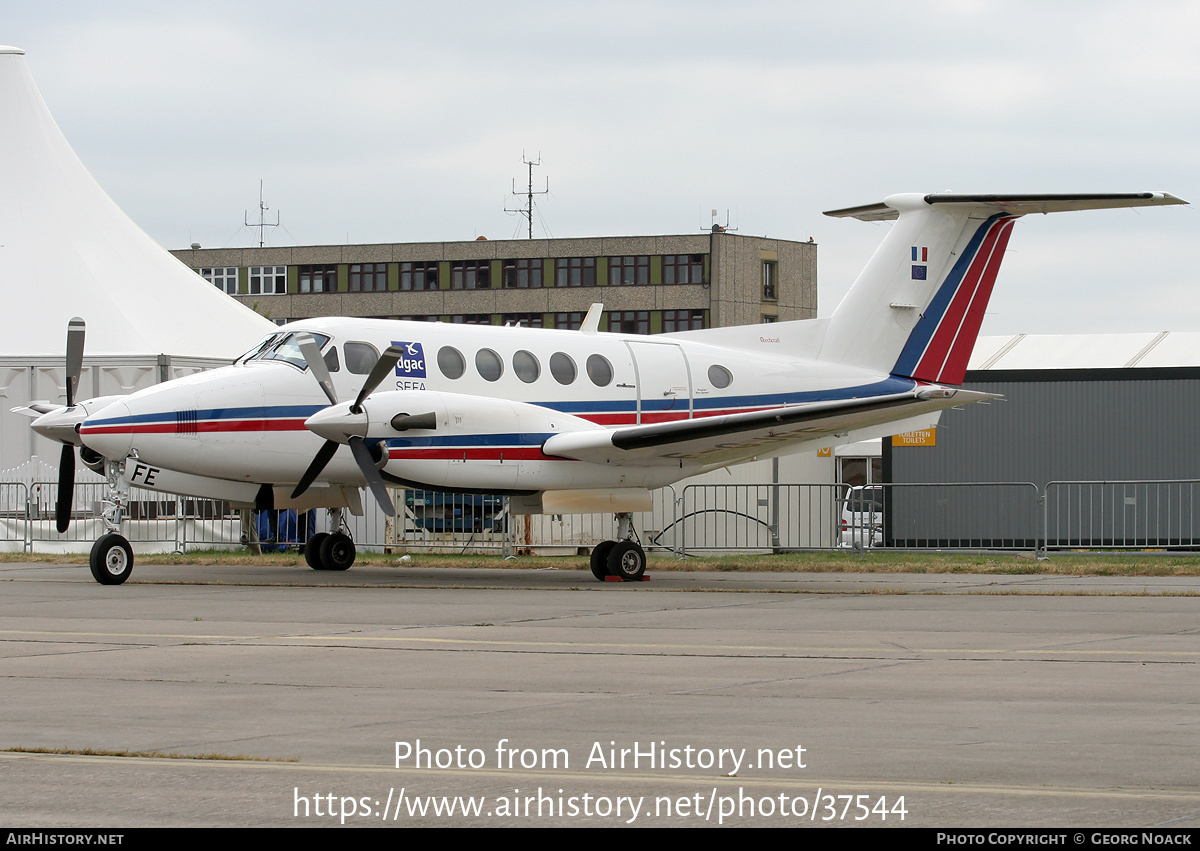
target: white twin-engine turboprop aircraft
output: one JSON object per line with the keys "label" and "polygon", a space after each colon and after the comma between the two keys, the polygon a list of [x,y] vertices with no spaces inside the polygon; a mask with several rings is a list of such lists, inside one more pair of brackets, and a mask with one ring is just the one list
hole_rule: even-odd
{"label": "white twin-engine turboprop aircraft", "polygon": [[601,306],[594,305],[579,331],[337,318],[301,320],[282,327],[230,366],[178,379],[122,397],[75,401],[83,350],[83,321],[72,320],[67,342],[67,405],[29,405],[35,431],[64,443],[57,510],[60,531],[69,523],[75,444],[85,464],[108,476],[105,517],[109,531],[91,549],[91,571],[99,583],[119,584],[130,576],[134,556],[119,527],[127,484],[261,508],[330,508],[332,530],[307,541],[305,557],[314,569],[345,570],[356,554],[343,525],[343,510],[361,513],[360,488],[369,487],[385,513],[395,513],[385,483],[440,491],[509,494],[514,513],[614,512],[619,538],[596,546],[590,563],[596,577],[641,578],[647,561],[633,528],[632,513],[649,509],[652,489],[724,466],[929,426],[944,408],[992,397],[953,387],[961,383],[1013,223],[1021,214],[1186,203],[1164,192],[1131,194],[1037,195],[901,194],[872,205],[828,212],[870,221],[898,219],[831,318],[643,336],[597,332]]}

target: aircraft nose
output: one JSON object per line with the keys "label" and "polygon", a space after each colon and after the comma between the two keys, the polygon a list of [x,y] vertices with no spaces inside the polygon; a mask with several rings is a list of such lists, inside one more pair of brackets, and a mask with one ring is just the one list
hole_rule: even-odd
{"label": "aircraft nose", "polygon": [[118,460],[126,458],[130,453],[133,437],[133,423],[129,407],[123,402],[116,402],[91,415],[80,425],[79,435],[84,445],[110,459]]}
{"label": "aircraft nose", "polygon": [[30,425],[35,432],[54,441],[79,445],[80,440],[75,428],[85,419],[85,412],[80,406],[68,408],[61,408],[44,414],[33,421]]}

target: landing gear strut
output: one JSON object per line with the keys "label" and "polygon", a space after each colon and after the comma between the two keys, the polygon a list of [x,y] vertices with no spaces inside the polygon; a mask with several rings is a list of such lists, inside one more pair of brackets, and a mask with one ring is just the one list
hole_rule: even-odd
{"label": "landing gear strut", "polygon": [[94,579],[101,584],[116,585],[124,583],[132,573],[134,557],[129,541],[120,534],[120,526],[128,494],[127,486],[121,476],[121,462],[105,459],[104,465],[107,487],[102,503],[101,519],[109,531],[94,543],[90,553],[89,566]]}
{"label": "landing gear strut", "polygon": [[305,545],[304,554],[306,562],[313,570],[322,570],[343,571],[349,569],[355,561],[356,552],[352,539],[343,530],[342,509],[329,509],[330,527],[337,531],[330,533],[318,533],[310,537]]}
{"label": "landing gear strut", "polygon": [[592,551],[590,564],[591,570],[596,579],[606,582],[611,576],[625,581],[637,581],[643,578],[647,563],[645,551],[635,539],[631,512],[616,513],[618,524],[618,540],[601,542]]}

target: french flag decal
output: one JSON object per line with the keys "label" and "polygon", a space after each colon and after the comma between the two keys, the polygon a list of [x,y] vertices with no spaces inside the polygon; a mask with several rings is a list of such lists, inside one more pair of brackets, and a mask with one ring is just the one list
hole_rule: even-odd
{"label": "french flag decal", "polygon": [[919,263],[923,264],[927,263],[928,251],[927,247],[912,246],[911,251],[911,257],[913,264],[911,272],[911,276],[913,280],[926,280],[927,274],[927,265],[915,265]]}

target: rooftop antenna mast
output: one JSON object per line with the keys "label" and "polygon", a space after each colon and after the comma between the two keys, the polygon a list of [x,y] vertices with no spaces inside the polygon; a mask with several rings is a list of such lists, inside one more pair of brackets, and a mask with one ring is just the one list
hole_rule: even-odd
{"label": "rooftop antenna mast", "polygon": [[[523,151],[522,161],[528,168],[528,184],[526,194],[526,207],[515,209],[504,208],[506,212],[519,214],[525,217],[528,223],[528,238],[532,240],[533,202],[534,195],[548,194],[548,178],[546,178],[546,189],[535,192],[532,188],[532,167],[541,165],[540,152],[537,161],[528,161]],[[514,197],[518,195],[515,185],[515,179],[513,179],[513,188],[512,193]]]}
{"label": "rooftop antenna mast", "polygon": [[279,212],[277,210],[276,220],[275,224],[265,221],[265,214],[269,208],[263,199],[263,181],[260,179],[259,221],[257,224],[253,224],[248,221],[248,211],[246,211],[246,217],[245,226],[249,228],[258,228],[260,232],[259,248],[264,247],[265,241],[264,236],[266,227],[276,227],[280,226]]}

